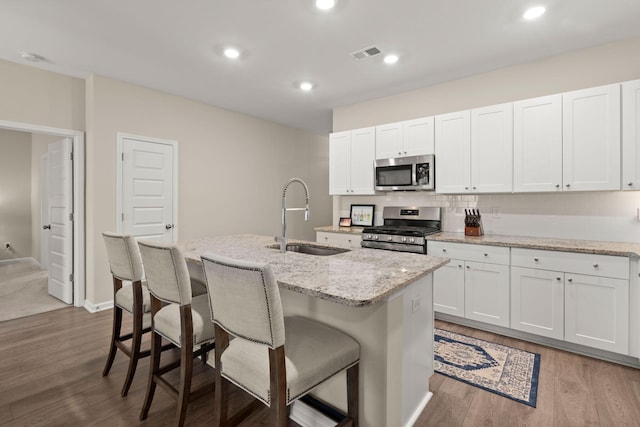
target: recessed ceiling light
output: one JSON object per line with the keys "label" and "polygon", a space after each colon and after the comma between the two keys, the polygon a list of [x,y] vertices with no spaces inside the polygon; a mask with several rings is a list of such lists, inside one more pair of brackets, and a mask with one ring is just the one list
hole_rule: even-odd
{"label": "recessed ceiling light", "polygon": [[532,7],[526,10],[524,14],[523,13],[523,18],[526,20],[533,20],[543,15],[546,11],[545,7],[541,6],[535,6],[537,7]]}
{"label": "recessed ceiling light", "polygon": [[299,85],[299,89],[303,91],[310,91],[314,86],[311,82],[305,81],[306,82],[301,82]]}
{"label": "recessed ceiling light", "polygon": [[332,9],[335,5],[336,1],[334,0],[315,0],[315,4],[318,9],[324,10],[328,10]]}
{"label": "recessed ceiling light", "polygon": [[41,62],[46,60],[46,58],[40,55],[34,53],[28,52],[21,52],[21,57],[25,60],[32,62]]}
{"label": "recessed ceiling light", "polygon": [[389,54],[384,57],[384,62],[388,64],[395,64],[398,60],[399,59],[397,55],[393,54]]}
{"label": "recessed ceiling light", "polygon": [[225,48],[224,53],[225,56],[230,59],[236,59],[240,56],[240,52],[238,49],[231,47],[227,47],[229,48]]}

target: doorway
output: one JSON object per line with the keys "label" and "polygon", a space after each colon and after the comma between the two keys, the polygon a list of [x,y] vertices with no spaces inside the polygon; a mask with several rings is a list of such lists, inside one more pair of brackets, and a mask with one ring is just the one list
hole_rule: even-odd
{"label": "doorway", "polygon": [[73,194],[69,209],[73,215],[73,219],[71,227],[73,234],[70,251],[71,255],[71,274],[69,278],[72,282],[70,299],[75,307],[82,307],[85,303],[85,266],[84,197],[84,133],[79,131],[49,127],[32,124],[0,120],[0,129],[17,131],[27,133],[49,135],[64,138],[70,138],[70,145],[73,151],[74,160],[72,170],[73,177],[72,190]]}

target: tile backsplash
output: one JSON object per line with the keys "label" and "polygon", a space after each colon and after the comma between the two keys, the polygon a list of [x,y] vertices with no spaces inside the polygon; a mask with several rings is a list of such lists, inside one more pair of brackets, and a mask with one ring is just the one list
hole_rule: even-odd
{"label": "tile backsplash", "polygon": [[476,208],[481,210],[485,234],[503,234],[542,237],[632,242],[640,242],[640,222],[638,210],[640,209],[640,191],[610,191],[603,192],[543,193],[520,194],[460,195],[442,195],[431,192],[391,192],[373,196],[333,196],[333,225],[337,225],[340,217],[349,217],[350,204],[375,204],[375,225],[382,224],[382,211],[384,206],[435,206],[443,208],[443,227],[444,231],[464,232],[464,208]]}

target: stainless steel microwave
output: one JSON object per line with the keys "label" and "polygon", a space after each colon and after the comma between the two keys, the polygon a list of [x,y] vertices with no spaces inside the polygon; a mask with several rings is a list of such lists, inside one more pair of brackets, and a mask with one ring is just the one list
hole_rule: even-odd
{"label": "stainless steel microwave", "polygon": [[378,159],[374,161],[375,191],[414,191],[418,190],[427,191],[435,190],[434,170],[435,168],[435,159],[434,155],[423,155],[384,159]]}

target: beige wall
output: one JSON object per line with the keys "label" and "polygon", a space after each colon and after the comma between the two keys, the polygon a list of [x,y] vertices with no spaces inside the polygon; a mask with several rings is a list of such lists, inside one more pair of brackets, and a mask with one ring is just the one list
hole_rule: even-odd
{"label": "beige wall", "polygon": [[[0,259],[31,257],[31,137],[29,133],[4,130],[0,130],[0,246]],[[11,242],[11,250],[5,249],[5,242]]]}
{"label": "beige wall", "polygon": [[2,102],[0,102],[0,119],[10,121],[41,125],[66,129],[85,130],[84,80],[41,70],[6,61],[0,59],[0,91]]}
{"label": "beige wall", "polygon": [[640,38],[634,38],[592,48],[572,52],[547,58],[539,61],[523,64],[440,84],[348,106],[335,108],[333,114],[333,131],[340,131],[422,117],[540,96],[640,78]]}
{"label": "beige wall", "polygon": [[[111,299],[111,285],[106,257],[100,232],[116,229],[116,133],[120,132],[178,141],[179,175],[179,211],[178,232],[181,241],[209,235],[225,235],[239,233],[255,233],[273,235],[280,233],[281,189],[290,177],[298,176],[309,184],[311,195],[311,219],[309,223],[300,220],[302,215],[296,212],[289,214],[288,235],[299,238],[315,239],[313,227],[331,223],[331,199],[328,195],[328,136],[311,134],[240,114],[148,89],[98,76],[87,79],[87,164],[86,198],[87,260],[87,298],[90,303],[97,304]],[[291,187],[288,193],[289,204],[300,203],[300,188]]]}

